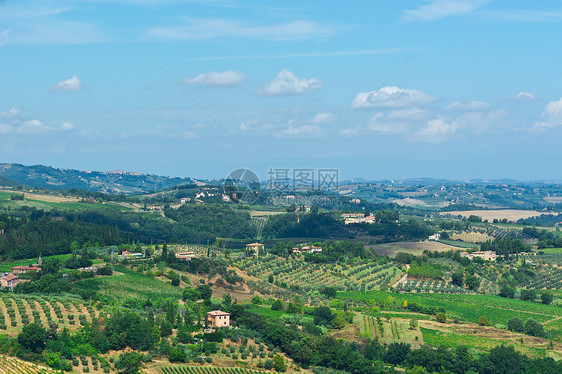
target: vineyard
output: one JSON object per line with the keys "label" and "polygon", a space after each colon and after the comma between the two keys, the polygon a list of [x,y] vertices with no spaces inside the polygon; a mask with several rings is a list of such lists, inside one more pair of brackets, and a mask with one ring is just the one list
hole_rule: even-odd
{"label": "vineyard", "polygon": [[247,369],[238,368],[234,368],[201,366],[170,366],[168,367],[161,367],[160,369],[162,373],[167,374],[251,374],[268,373],[265,371],[259,371]]}
{"label": "vineyard", "polygon": [[322,289],[326,287],[333,287],[338,291],[374,290],[386,287],[394,280],[403,274],[403,270],[394,263],[382,263],[362,261],[358,261],[349,267],[345,268],[340,265],[328,264],[313,264],[305,262],[302,258],[292,258],[284,259],[270,255],[264,257],[240,260],[236,265],[248,274],[259,278],[264,282],[272,275],[275,280],[275,285],[285,288],[296,288],[307,292]]}
{"label": "vineyard", "polygon": [[98,316],[98,314],[92,306],[84,303],[82,299],[69,296],[43,296],[8,294],[3,294],[0,298],[0,331],[6,331],[9,333],[17,332],[24,325],[31,323],[38,323],[47,328],[53,323],[71,329],[75,329],[86,324]]}
{"label": "vineyard", "polygon": [[17,358],[0,355],[0,374],[44,374],[57,373],[57,371],[47,367],[42,366],[32,363],[21,360]]}

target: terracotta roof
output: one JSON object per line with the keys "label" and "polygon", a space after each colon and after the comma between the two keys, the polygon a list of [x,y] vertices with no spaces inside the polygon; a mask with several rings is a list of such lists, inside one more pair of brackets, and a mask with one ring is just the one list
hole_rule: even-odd
{"label": "terracotta roof", "polygon": [[17,267],[13,267],[12,270],[16,269],[17,270],[40,270],[40,268],[38,267],[22,266],[15,266]]}
{"label": "terracotta roof", "polygon": [[223,316],[227,315],[230,316],[230,313],[224,312],[219,310],[215,310],[215,311],[208,312],[208,315],[213,316]]}
{"label": "terracotta roof", "polygon": [[8,281],[9,281],[17,279],[19,279],[19,277],[11,273],[8,274],[1,279]]}

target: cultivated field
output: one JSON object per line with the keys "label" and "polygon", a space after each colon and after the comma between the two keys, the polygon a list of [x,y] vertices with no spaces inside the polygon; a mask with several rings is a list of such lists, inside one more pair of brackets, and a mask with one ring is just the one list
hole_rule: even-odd
{"label": "cultivated field", "polygon": [[96,318],[100,313],[89,304],[84,302],[81,298],[66,296],[43,296],[11,294],[3,294],[0,299],[0,333],[5,333],[9,335],[14,335],[18,333],[24,325],[31,323],[40,323],[47,329],[52,322],[61,328],[66,327],[70,330],[75,330]]}
{"label": "cultivated field", "polygon": [[445,212],[439,213],[443,216],[461,216],[467,218],[472,215],[474,215],[482,218],[482,220],[487,220],[490,222],[496,219],[500,220],[504,219],[515,222],[520,219],[524,219],[532,217],[536,217],[545,214],[552,214],[554,213],[528,210],[517,210],[504,209],[500,210],[481,210],[459,211],[455,211]]}
{"label": "cultivated field", "polygon": [[405,252],[417,255],[422,254],[424,250],[433,251],[463,250],[462,248],[456,247],[442,243],[433,241],[426,241],[422,242],[399,242],[370,245],[365,247],[378,254],[391,257],[395,257],[398,252]]}
{"label": "cultivated field", "polygon": [[15,357],[0,355],[0,374],[43,374],[58,373],[58,372],[48,367],[21,360]]}
{"label": "cultivated field", "polygon": [[454,233],[450,234],[451,239],[456,240],[460,240],[464,242],[473,243],[482,243],[494,239],[494,237],[489,235],[485,233],[482,233],[473,231],[471,232]]}

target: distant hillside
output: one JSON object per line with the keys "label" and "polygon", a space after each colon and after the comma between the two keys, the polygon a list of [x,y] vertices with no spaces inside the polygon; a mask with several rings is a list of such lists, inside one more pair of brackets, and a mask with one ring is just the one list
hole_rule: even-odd
{"label": "distant hillside", "polygon": [[3,177],[0,177],[0,186],[9,187],[17,187],[19,184],[13,181]]}
{"label": "distant hillside", "polygon": [[0,185],[13,186],[21,184],[33,187],[52,189],[75,189],[98,192],[113,193],[123,193],[128,194],[158,191],[178,185],[197,183],[190,178],[177,178],[119,171],[103,172],[53,168],[48,166],[39,165],[27,166],[19,164],[12,164],[0,163]]}

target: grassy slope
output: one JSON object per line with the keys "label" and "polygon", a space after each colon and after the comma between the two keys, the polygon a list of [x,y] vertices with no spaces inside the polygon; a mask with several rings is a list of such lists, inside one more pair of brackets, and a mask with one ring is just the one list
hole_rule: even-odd
{"label": "grassy slope", "polygon": [[112,276],[81,280],[75,283],[77,287],[85,289],[92,289],[111,299],[123,301],[126,299],[140,299],[144,300],[148,299],[155,300],[161,298],[168,298],[179,299],[182,294],[182,288],[172,286],[170,282],[161,280],[157,277],[151,277],[123,267],[118,266],[114,269],[121,274]]}
{"label": "grassy slope", "polygon": [[381,291],[370,291],[366,293],[362,292],[338,292],[338,297],[342,299],[351,299],[368,301],[374,298],[375,301],[385,299],[391,296],[400,302],[401,306],[406,299],[410,303],[414,302],[420,303],[425,306],[433,306],[446,308],[448,318],[453,318],[457,317],[461,320],[477,323],[480,316],[486,316],[489,323],[493,325],[498,323],[506,325],[510,317],[518,317],[524,320],[531,318],[543,323],[562,317],[562,309],[555,306],[545,305],[535,302],[531,302],[514,299],[509,299],[488,295],[422,294],[397,294]]}

